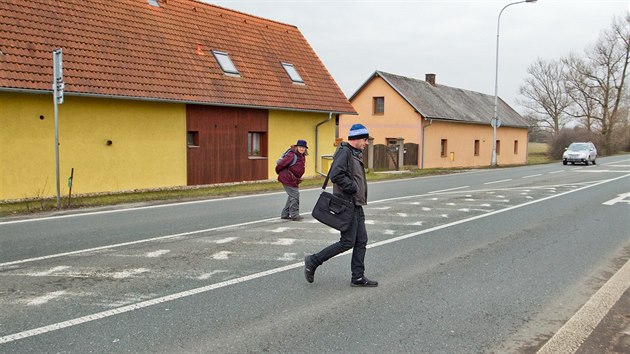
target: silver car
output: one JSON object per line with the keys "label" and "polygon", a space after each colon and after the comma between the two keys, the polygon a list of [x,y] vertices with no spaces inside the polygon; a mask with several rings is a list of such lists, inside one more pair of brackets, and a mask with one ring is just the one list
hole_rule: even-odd
{"label": "silver car", "polygon": [[563,166],[570,162],[571,164],[578,163],[583,163],[589,166],[589,163],[596,164],[597,150],[592,142],[573,142],[569,146],[563,154]]}

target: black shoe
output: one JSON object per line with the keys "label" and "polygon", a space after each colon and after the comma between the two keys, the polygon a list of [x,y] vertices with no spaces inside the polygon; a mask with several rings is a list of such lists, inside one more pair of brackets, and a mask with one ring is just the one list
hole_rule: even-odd
{"label": "black shoe", "polygon": [[288,220],[290,220],[292,218],[288,216],[281,216],[281,219]]}
{"label": "black shoe", "polygon": [[375,287],[379,286],[377,281],[370,280],[365,277],[361,277],[361,278],[354,280],[351,281],[351,286],[356,287]]}
{"label": "black shoe", "polygon": [[305,256],[304,263],[305,263],[304,272],[306,280],[310,283],[313,283],[314,279],[314,274],[317,267],[311,262],[310,257],[311,256]]}
{"label": "black shoe", "polygon": [[300,221],[304,219],[305,218],[299,215],[297,215],[290,218],[292,219],[290,220],[295,221]]}

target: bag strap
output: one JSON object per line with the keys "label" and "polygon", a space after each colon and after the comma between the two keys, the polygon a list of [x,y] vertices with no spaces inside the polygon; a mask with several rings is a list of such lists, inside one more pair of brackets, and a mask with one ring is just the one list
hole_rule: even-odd
{"label": "bag strap", "polygon": [[[354,163],[352,159],[353,159],[352,153],[351,150],[348,150],[348,152],[350,159],[348,160],[350,163],[351,178],[354,178],[354,170],[353,165]],[[324,182],[322,188],[322,190],[325,190],[330,176],[330,172],[333,168],[334,164],[334,160],[333,163],[327,174]]]}

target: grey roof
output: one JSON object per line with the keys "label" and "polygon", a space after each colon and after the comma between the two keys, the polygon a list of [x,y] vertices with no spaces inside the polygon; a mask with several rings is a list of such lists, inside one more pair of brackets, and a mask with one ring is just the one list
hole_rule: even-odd
{"label": "grey roof", "polygon": [[[382,78],[396,91],[418,112],[425,118],[472,123],[489,124],[494,114],[494,96],[438,84],[434,86],[425,81],[392,74],[380,71],[376,71],[371,77],[350,99],[354,98],[370,80],[378,76]],[[520,127],[529,127],[528,122],[518,113],[507,104],[499,98],[498,105],[498,116],[503,126]]]}

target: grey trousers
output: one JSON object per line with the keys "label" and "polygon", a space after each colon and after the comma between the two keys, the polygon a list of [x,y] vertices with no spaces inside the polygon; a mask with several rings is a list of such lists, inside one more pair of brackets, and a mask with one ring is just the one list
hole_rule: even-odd
{"label": "grey trousers", "polygon": [[281,217],[287,218],[290,217],[294,217],[299,215],[299,189],[285,185],[283,186],[288,195],[287,201],[281,213]]}

